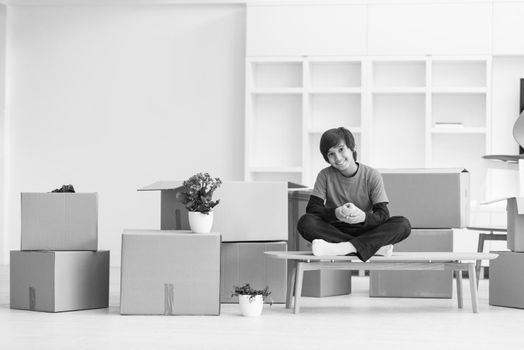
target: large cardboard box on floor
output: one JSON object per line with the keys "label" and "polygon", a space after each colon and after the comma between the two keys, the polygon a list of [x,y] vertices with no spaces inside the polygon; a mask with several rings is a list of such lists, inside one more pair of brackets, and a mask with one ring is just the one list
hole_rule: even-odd
{"label": "large cardboard box on floor", "polygon": [[97,193],[21,193],[21,250],[97,250],[98,236],[98,208]]}
{"label": "large cardboard box on floor", "polygon": [[524,265],[524,253],[501,251],[495,251],[495,253],[500,255],[495,259],[490,261],[489,274],[489,305],[519,308],[524,308],[524,274],[521,272]]}
{"label": "large cardboard box on floor", "polygon": [[[287,240],[288,212],[288,195],[286,182],[256,182],[224,181],[214,194],[212,199],[220,199],[220,203],[214,209],[214,219],[212,231],[220,232],[223,242],[240,241],[274,241]],[[182,181],[161,181],[139,189],[139,191],[161,191],[161,213],[160,217],[162,230],[190,230],[187,211],[183,204],[176,199],[176,193],[182,190]]]}
{"label": "large cardboard box on floor", "polygon": [[[424,298],[452,298],[453,280],[452,271],[370,271],[370,297],[401,297]],[[405,240],[394,245],[394,252],[453,252],[453,230],[449,229],[433,230],[413,229],[409,237]]]}
{"label": "large cardboard box on floor", "polygon": [[469,187],[470,181],[469,171],[462,169],[380,169],[389,201],[388,206],[391,216],[404,216],[409,219],[413,228],[462,228],[468,226],[470,193]]}
{"label": "large cardboard box on floor", "polygon": [[524,252],[524,197],[513,197],[507,199],[507,248],[512,251],[517,252]]}
{"label": "large cardboard box on floor", "polygon": [[10,251],[10,306],[14,309],[55,312],[102,308],[108,307],[109,293],[109,261],[110,255],[109,251],[99,251],[95,252],[85,251]]}
{"label": "large cardboard box on floor", "polygon": [[254,289],[262,289],[268,286],[274,303],[285,303],[286,299],[287,281],[287,265],[286,260],[272,258],[264,253],[266,251],[287,251],[287,242],[224,242],[222,244],[221,259],[221,302],[226,303],[234,303],[238,302],[238,297],[231,295],[235,286],[242,286],[248,282]]}
{"label": "large cardboard box on floor", "polygon": [[120,314],[182,315],[220,315],[219,295],[220,291],[220,233],[195,234],[188,231],[124,230],[122,235],[121,288]]}

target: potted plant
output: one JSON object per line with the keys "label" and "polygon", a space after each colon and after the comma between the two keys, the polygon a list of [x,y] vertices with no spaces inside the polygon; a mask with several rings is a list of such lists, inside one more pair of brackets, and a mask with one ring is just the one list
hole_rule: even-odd
{"label": "potted plant", "polygon": [[244,316],[253,317],[260,316],[262,311],[263,305],[263,301],[266,300],[271,306],[273,301],[271,297],[271,293],[268,286],[261,290],[257,290],[252,288],[248,282],[244,286],[240,287],[234,286],[234,291],[232,296],[238,296],[241,313]]}
{"label": "potted plant", "polygon": [[189,178],[189,179],[183,182],[183,191],[176,193],[176,198],[186,207],[189,212],[188,214],[189,222],[192,231],[196,233],[207,233],[211,231],[213,220],[213,208],[218,205],[220,200],[213,201],[212,198],[213,193],[223,182],[218,178],[213,178],[207,173],[197,173]]}

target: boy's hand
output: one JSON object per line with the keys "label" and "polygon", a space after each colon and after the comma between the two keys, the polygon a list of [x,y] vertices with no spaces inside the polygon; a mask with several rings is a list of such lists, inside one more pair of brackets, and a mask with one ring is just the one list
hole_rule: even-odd
{"label": "boy's hand", "polygon": [[347,203],[343,205],[348,209],[343,211],[349,215],[346,215],[346,216],[344,221],[348,223],[353,224],[364,222],[366,217],[365,213],[359,208],[352,203]]}
{"label": "boy's hand", "polygon": [[336,208],[335,211],[335,215],[338,220],[341,221],[348,223],[350,223],[346,220],[348,220],[350,212],[348,207],[346,205],[342,205],[342,206]]}

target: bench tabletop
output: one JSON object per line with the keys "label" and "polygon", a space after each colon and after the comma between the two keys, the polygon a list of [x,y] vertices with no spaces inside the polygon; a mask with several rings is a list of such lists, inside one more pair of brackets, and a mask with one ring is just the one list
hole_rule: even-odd
{"label": "bench tabletop", "polygon": [[[499,254],[489,253],[465,252],[395,252],[390,256],[386,257],[380,256],[373,256],[367,262],[447,262],[458,261],[481,260],[491,260],[497,258]],[[360,259],[356,256],[315,256],[309,251],[268,251],[264,253],[276,258],[283,259],[306,261],[335,261],[340,262],[345,261],[352,262],[350,261],[360,262]]]}

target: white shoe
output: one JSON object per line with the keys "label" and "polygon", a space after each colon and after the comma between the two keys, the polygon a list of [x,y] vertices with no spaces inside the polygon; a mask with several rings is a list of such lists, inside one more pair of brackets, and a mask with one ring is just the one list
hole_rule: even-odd
{"label": "white shoe", "polygon": [[392,255],[393,253],[393,245],[389,244],[380,248],[375,254],[375,255],[380,256],[388,257]]}

